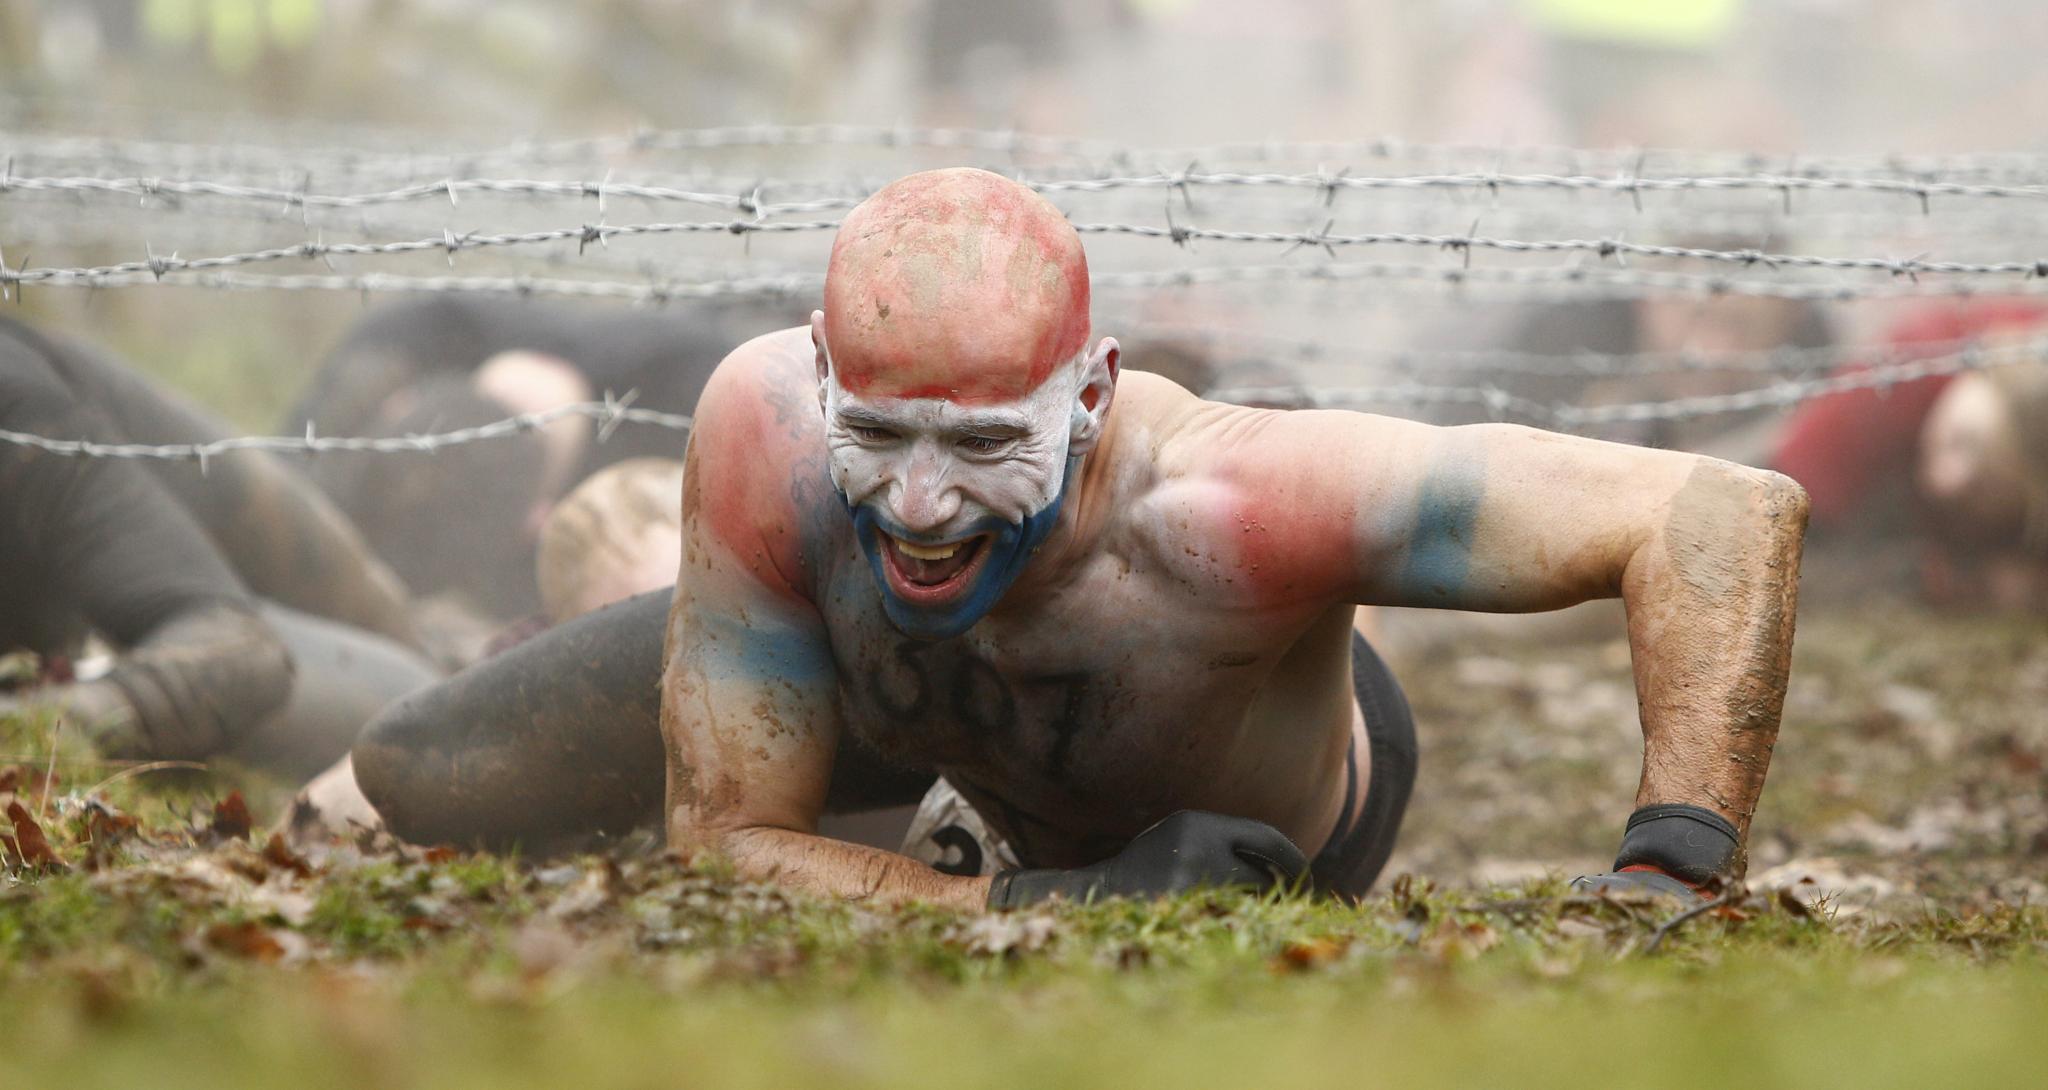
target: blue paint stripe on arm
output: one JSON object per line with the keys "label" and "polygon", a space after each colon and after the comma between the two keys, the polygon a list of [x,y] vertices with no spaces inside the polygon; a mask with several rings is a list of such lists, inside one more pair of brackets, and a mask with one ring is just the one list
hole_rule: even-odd
{"label": "blue paint stripe on arm", "polygon": [[771,678],[802,682],[832,678],[836,668],[825,633],[783,624],[747,623],[720,613],[702,612],[695,617],[702,643],[700,661],[709,680],[751,680]]}
{"label": "blue paint stripe on arm", "polygon": [[1485,489],[1484,475],[1475,460],[1442,461],[1432,469],[1419,489],[1416,517],[1396,587],[1401,596],[1422,605],[1437,601],[1448,603],[1462,596],[1469,572],[1475,525]]}

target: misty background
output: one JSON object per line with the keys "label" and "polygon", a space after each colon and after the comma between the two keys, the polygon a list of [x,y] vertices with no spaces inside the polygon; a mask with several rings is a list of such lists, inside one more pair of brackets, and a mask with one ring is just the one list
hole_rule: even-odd
{"label": "misty background", "polygon": [[[1042,4],[869,0],[609,1],[572,5],[493,0],[0,0],[0,139],[13,175],[174,176],[354,193],[454,175],[638,180],[784,198],[863,191],[912,168],[962,162],[1052,179],[1243,167],[1201,147],[1243,141],[1344,141],[1315,155],[1238,157],[1256,170],[1373,174],[1488,170],[1597,175],[1681,173],[1701,167],[1781,172],[1936,162],[1944,179],[2026,170],[1986,153],[2038,151],[2048,127],[2048,77],[2032,53],[2048,36],[2048,8],[2022,3],[1909,0],[1535,0],[1417,4],[1392,0],[1072,0]],[[2024,251],[2031,206],[1848,193],[1627,194],[1469,189],[1324,193],[1217,188],[1189,194],[1154,188],[1054,195],[1077,221],[1275,231],[1400,232],[1715,243],[1719,248],[1992,261]],[[325,240],[389,241],[450,233],[532,230],[594,220],[592,206],[480,198],[315,214],[289,208],[51,193],[0,201],[0,253],[13,266],[90,267],[172,253],[187,257]],[[228,295],[178,288],[91,292],[29,289],[29,310],[96,333],[254,428],[261,425],[364,299],[317,292]],[[1324,289],[1284,284],[1214,289],[1098,292],[1098,324],[1107,333],[1188,325],[1332,342],[1334,353],[1292,353],[1293,376],[1334,383],[1375,371],[1374,351],[1501,343],[1525,322],[1527,300],[1430,284]],[[259,271],[543,271],[549,275],[720,278],[819,270],[830,233],[639,237],[465,254],[309,261]],[[819,122],[1009,129],[1092,138],[1117,152],[1073,155],[842,144],[534,153],[547,140],[715,125]],[[1286,248],[1112,237],[1088,239],[1097,272],[1316,260],[1456,264],[1468,257],[1413,247]],[[607,224],[712,217],[613,198],[602,211]],[[1840,336],[1853,340],[1885,324],[1886,305],[1829,307]],[[1482,266],[1514,266],[1516,254],[1479,253]]]}

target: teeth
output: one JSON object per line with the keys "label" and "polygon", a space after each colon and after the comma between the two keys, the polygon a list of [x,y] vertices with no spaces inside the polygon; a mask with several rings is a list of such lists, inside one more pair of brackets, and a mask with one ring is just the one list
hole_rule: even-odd
{"label": "teeth", "polygon": [[961,547],[958,542],[936,547],[925,547],[892,538],[899,550],[908,556],[921,561],[937,561],[951,558]]}

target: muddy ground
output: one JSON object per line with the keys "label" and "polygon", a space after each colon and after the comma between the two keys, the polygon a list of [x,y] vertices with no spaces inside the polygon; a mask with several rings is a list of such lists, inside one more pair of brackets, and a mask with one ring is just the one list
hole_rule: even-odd
{"label": "muddy ground", "polygon": [[[1821,542],[1808,553],[1792,677],[1780,737],[1751,837],[1751,884],[1830,889],[1840,910],[1898,912],[1991,899],[2039,904],[2048,901],[2048,775],[2048,619],[1931,610],[1909,593],[1895,556],[1874,556],[1867,546]],[[1410,693],[1423,753],[1415,800],[1389,874],[1409,871],[1448,883],[1478,885],[1605,868],[1637,785],[1641,742],[1620,611],[1605,604],[1566,615],[1482,620],[1424,615],[1390,616],[1383,639]]]}

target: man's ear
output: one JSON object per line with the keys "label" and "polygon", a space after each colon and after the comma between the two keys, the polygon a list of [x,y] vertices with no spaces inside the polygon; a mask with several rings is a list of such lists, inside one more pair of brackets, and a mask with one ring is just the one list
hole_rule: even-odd
{"label": "man's ear", "polygon": [[1089,453],[1101,436],[1114,396],[1116,382],[1120,371],[1120,347],[1114,338],[1104,337],[1081,363],[1081,384],[1076,396],[1069,442],[1069,455],[1079,456]]}
{"label": "man's ear", "polygon": [[826,345],[824,327],[824,316],[822,310],[814,310],[810,317],[810,329],[814,350],[819,404],[821,409],[825,406],[827,389],[826,385],[830,378],[830,364]]}

